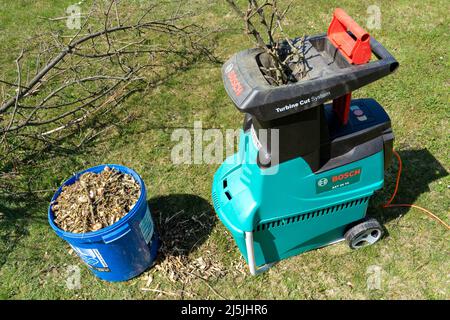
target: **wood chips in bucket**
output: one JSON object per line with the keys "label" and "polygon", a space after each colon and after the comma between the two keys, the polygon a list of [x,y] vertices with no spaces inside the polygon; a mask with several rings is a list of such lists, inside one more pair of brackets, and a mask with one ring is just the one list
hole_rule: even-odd
{"label": "wood chips in bucket", "polygon": [[99,230],[115,223],[127,214],[132,208],[139,198],[141,190],[139,185],[131,175],[122,173],[112,168],[105,167],[103,171],[99,173],[87,172],[81,175],[79,179],[72,185],[63,186],[62,191],[58,197],[51,205],[55,217],[54,221],[57,226],[63,230],[74,233],[85,233]]}

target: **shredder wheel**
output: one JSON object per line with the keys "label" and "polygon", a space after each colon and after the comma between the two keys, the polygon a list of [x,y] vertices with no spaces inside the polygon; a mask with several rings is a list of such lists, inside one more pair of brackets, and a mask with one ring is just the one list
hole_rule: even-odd
{"label": "shredder wheel", "polygon": [[345,234],[345,238],[351,249],[358,249],[376,243],[382,236],[384,232],[382,227],[376,219],[370,218],[350,228]]}

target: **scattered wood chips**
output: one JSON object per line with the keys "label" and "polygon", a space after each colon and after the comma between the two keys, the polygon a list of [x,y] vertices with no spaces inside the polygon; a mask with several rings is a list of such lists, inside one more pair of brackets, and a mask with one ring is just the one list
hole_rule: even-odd
{"label": "scattered wood chips", "polygon": [[[211,297],[223,299],[227,298],[213,288],[215,282],[230,274],[235,278],[247,276],[246,265],[243,258],[238,259],[230,265],[224,265],[220,258],[217,247],[213,241],[208,241],[210,231],[218,220],[214,212],[205,211],[192,214],[187,213],[182,210],[174,213],[162,212],[155,210],[153,214],[157,223],[162,243],[155,267],[144,274],[141,279],[145,282],[141,290],[152,292],[158,297],[162,296],[175,297],[179,299],[197,297],[197,293],[188,288],[195,282],[203,282],[211,292]],[[160,288],[160,281],[155,285],[154,277],[163,277],[174,285]],[[207,240],[202,244],[202,240]]]}
{"label": "scattered wood chips", "polygon": [[127,214],[138,200],[141,192],[139,184],[134,179],[131,175],[125,174],[106,166],[103,171],[97,174],[90,172],[85,173],[72,185],[64,186],[61,193],[55,201],[51,204],[55,218],[54,223],[63,230],[74,233],[84,233],[99,230],[115,223]]}

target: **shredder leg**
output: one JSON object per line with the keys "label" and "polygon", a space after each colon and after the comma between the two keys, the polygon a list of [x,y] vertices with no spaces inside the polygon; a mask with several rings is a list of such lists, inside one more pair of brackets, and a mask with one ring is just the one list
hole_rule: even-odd
{"label": "shredder leg", "polygon": [[274,265],[274,263],[266,264],[258,269],[256,266],[254,250],[253,232],[245,232],[245,238],[248,262],[249,267],[251,275],[256,275],[266,271],[267,270],[272,266]]}

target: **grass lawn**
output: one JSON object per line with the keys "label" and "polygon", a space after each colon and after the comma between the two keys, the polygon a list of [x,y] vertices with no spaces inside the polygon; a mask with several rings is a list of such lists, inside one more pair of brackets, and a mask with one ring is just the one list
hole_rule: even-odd
{"label": "grass lawn", "polygon": [[[200,63],[184,71],[146,95],[129,99],[125,108],[134,120],[125,126],[118,126],[97,139],[95,145],[81,150],[77,154],[61,155],[26,170],[28,182],[36,189],[57,189],[60,183],[76,171],[101,163],[118,163],[134,168],[146,182],[150,207],[160,227],[164,230],[164,220],[180,212],[187,217],[193,228],[197,222],[196,216],[209,221],[201,233],[195,234],[196,246],[181,261],[212,273],[209,278],[173,278],[166,256],[159,258],[157,267],[125,283],[107,283],[96,278],[55,234],[47,223],[47,206],[53,192],[36,193],[22,197],[0,199],[0,299],[166,299],[181,298],[214,299],[450,299],[449,231],[416,209],[381,209],[380,205],[388,199],[394,187],[397,166],[395,162],[387,172],[385,188],[372,199],[368,213],[383,222],[387,232],[385,238],[373,246],[353,252],[343,243],[309,252],[281,262],[261,276],[253,277],[248,274],[243,260],[229,233],[215,216],[210,195],[211,183],[217,165],[175,165],[170,162],[171,149],[176,143],[170,139],[174,127],[193,127],[195,121],[202,121],[204,127],[224,129],[241,127],[242,119],[223,89],[219,64]],[[391,118],[396,139],[395,146],[405,165],[396,203],[413,203],[427,208],[445,221],[449,221],[450,195],[449,160],[450,78],[449,1],[441,0],[416,1],[400,0],[376,0],[382,12],[382,29],[369,31],[400,61],[400,68],[395,74],[355,92],[354,97],[373,97],[385,107]],[[38,28],[49,28],[42,17],[61,17],[72,1],[29,0],[3,1],[0,6],[0,80],[15,71],[14,61],[30,34]],[[290,35],[316,34],[326,31],[334,8],[341,6],[364,27],[367,19],[367,5],[360,1],[295,0],[287,26]],[[253,45],[242,33],[239,22],[223,1],[205,1],[188,1],[201,9],[200,19],[209,26],[223,27],[215,53],[224,61],[232,54]],[[81,268],[81,288],[74,290],[66,286],[67,270],[72,264]],[[382,277],[379,289],[368,289],[367,283],[378,271]],[[190,226],[171,230],[171,234],[189,232]],[[186,241],[190,243],[192,235],[186,233]],[[88,0],[81,7],[89,8]]]}

